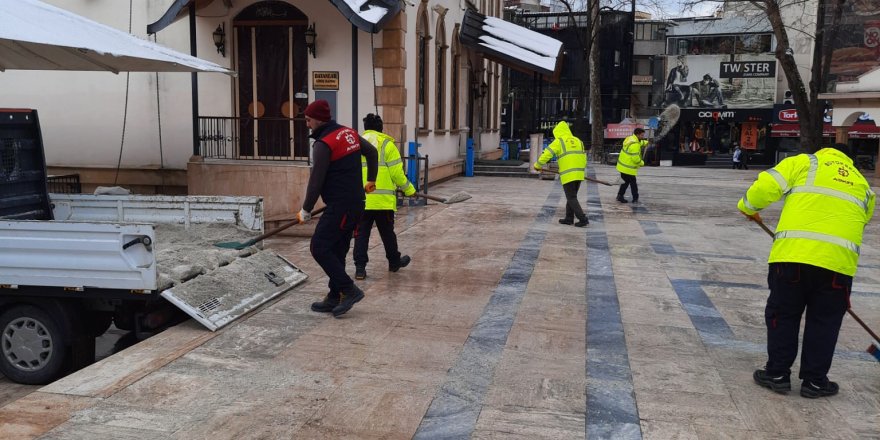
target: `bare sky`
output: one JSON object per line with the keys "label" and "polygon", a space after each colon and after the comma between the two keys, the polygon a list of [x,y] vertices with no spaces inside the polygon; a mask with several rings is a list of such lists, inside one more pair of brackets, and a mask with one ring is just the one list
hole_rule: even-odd
{"label": "bare sky", "polygon": [[[686,9],[685,4],[694,3],[694,0],[636,0],[636,6],[637,10],[651,13],[654,18],[672,18],[681,17],[704,16],[712,15],[716,9],[723,3],[720,2],[704,2],[694,6],[690,9]],[[631,5],[630,0],[600,0],[602,5],[611,7],[615,9],[629,10]],[[574,10],[586,10],[587,0],[570,0]],[[546,3],[554,3],[552,0]]]}

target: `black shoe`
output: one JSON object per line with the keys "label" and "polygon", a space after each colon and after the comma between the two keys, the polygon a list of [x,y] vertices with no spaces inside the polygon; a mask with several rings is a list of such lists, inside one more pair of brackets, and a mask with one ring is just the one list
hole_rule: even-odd
{"label": "black shoe", "polygon": [[356,266],[355,275],[355,279],[358,280],[364,280],[367,276],[365,268],[365,266]]}
{"label": "black shoe", "polygon": [[632,203],[638,203],[639,201],[639,199],[638,198],[634,198],[632,201]]}
{"label": "black shoe", "polygon": [[324,300],[320,302],[315,302],[311,304],[311,310],[317,312],[324,313],[328,313],[332,312],[335,307],[339,304],[340,300],[340,296],[338,292],[329,292],[326,296]]}
{"label": "black shoe", "polygon": [[802,397],[809,398],[815,398],[832,396],[837,394],[839,390],[838,384],[826,379],[824,382],[808,380],[804,380],[801,387],[800,394]]}
{"label": "black shoe", "polygon": [[569,219],[563,218],[558,220],[559,223],[565,225],[570,225],[574,224],[573,219]]}
{"label": "black shoe", "polygon": [[401,268],[408,266],[411,261],[410,257],[406,255],[402,255],[404,256],[401,256],[399,261],[397,264],[393,264],[389,263],[389,271],[394,272],[396,272]]}
{"label": "black shoe", "polygon": [[619,195],[616,199],[618,202],[623,203],[628,203],[628,201],[624,198],[620,196]]}
{"label": "black shoe", "polygon": [[352,286],[349,292],[340,294],[341,299],[337,306],[332,309],[332,313],[334,317],[338,317],[349,311],[353,306],[356,303],[363,299],[364,295],[363,291],[356,286]]}
{"label": "black shoe", "polygon": [[584,227],[588,225],[589,224],[589,220],[585,218],[585,219],[576,223],[574,223],[574,226],[579,227]]}
{"label": "black shoe", "polygon": [[791,390],[790,375],[780,375],[775,377],[767,374],[766,370],[760,369],[754,372],[753,378],[756,383],[762,386],[770,389],[775,392],[786,392]]}

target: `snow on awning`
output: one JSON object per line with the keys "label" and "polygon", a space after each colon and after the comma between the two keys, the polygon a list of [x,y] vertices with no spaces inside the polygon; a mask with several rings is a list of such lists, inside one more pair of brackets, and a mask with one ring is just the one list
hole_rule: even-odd
{"label": "snow on awning", "polygon": [[330,0],[333,5],[345,16],[348,21],[358,28],[366,32],[374,33],[378,33],[390,19],[392,19],[401,10],[401,2],[398,0]]}
{"label": "snow on awning", "polygon": [[[186,15],[190,3],[194,3],[197,10],[209,5],[214,0],[176,0],[168,9],[159,20],[147,26],[147,34],[152,35],[164,29],[171,24]],[[224,0],[228,8],[230,5],[228,0]]]}
{"label": "snow on awning", "polygon": [[530,73],[535,72],[550,76],[550,80],[557,80],[561,70],[561,62],[562,42],[553,38],[495,17],[488,17],[469,9],[464,16],[460,32],[460,42],[478,52],[483,53],[485,57],[514,69]]}

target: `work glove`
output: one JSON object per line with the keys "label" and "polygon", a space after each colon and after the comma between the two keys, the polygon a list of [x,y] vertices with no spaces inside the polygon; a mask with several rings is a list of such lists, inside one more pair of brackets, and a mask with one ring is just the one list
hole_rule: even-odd
{"label": "work glove", "polygon": [[297,219],[301,224],[304,223],[308,222],[311,218],[311,213],[303,209],[301,209],[301,210],[297,215]]}
{"label": "work glove", "polygon": [[745,213],[741,211],[743,215],[744,215],[751,221],[762,223],[762,219],[757,211],[756,213],[750,215]]}
{"label": "work glove", "polygon": [[533,166],[534,169],[538,171],[541,171],[542,167],[541,164],[536,162]]}
{"label": "work glove", "polygon": [[404,192],[404,195],[407,197],[414,197],[414,196],[416,192],[415,188],[413,185],[409,185]]}
{"label": "work glove", "polygon": [[365,184],[364,189],[366,193],[371,193],[376,190],[376,186],[375,182],[371,181],[369,181]]}

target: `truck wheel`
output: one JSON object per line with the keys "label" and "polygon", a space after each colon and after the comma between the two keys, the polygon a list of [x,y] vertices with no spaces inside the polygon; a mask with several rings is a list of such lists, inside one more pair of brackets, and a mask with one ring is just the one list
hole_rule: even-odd
{"label": "truck wheel", "polygon": [[51,382],[60,374],[64,364],[67,348],[58,321],[41,309],[30,305],[18,305],[0,315],[0,365],[0,371],[12,381],[25,384],[43,384]]}

